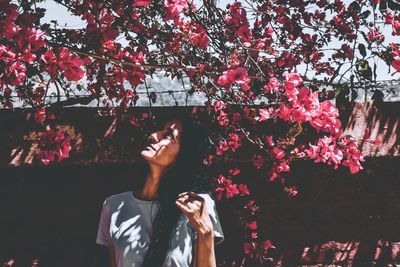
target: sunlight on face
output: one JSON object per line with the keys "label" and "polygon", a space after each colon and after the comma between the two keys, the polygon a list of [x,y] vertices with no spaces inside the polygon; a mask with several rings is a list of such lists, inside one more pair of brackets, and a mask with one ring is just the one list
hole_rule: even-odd
{"label": "sunlight on face", "polygon": [[177,120],[171,120],[164,124],[163,129],[153,132],[149,137],[149,145],[145,149],[141,151],[141,155],[149,164],[153,164],[162,166],[167,167],[174,163],[176,160],[180,150],[180,140],[182,129],[182,124]]}

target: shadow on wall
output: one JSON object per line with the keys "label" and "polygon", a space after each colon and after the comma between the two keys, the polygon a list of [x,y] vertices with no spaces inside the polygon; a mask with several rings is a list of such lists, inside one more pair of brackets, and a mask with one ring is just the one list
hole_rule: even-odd
{"label": "shadow on wall", "polygon": [[[70,153],[70,158],[63,160],[62,164],[74,163],[88,165],[102,163],[132,163],[137,159],[132,155],[132,151],[137,151],[141,140],[140,132],[128,122],[118,124],[118,129],[110,138],[104,138],[105,133],[113,130],[112,118],[104,118],[97,115],[96,109],[82,108],[69,108],[58,112],[58,127],[69,134],[72,139],[72,149]],[[345,127],[344,135],[351,135],[361,143],[364,154],[368,156],[395,156],[400,155],[400,102],[382,103],[378,106],[370,102],[364,103],[356,102],[345,112],[341,116]],[[34,157],[37,149],[37,138],[33,132],[43,130],[44,127],[33,122],[32,115],[24,111],[0,110],[0,122],[2,126],[0,130],[0,166],[7,166],[40,165]],[[154,114],[164,114],[174,111],[178,108],[154,108]],[[133,113],[137,115],[149,110],[144,108],[136,108]]]}
{"label": "shadow on wall", "polygon": [[[400,264],[399,252],[400,231],[398,230],[400,223],[400,178],[400,159],[369,159],[365,164],[365,169],[357,175],[350,176],[345,168],[339,172],[311,162],[299,162],[293,167],[296,177],[290,177],[291,181],[296,179],[301,190],[298,197],[290,198],[273,184],[266,183],[264,178],[247,173],[252,179],[251,187],[253,191],[260,190],[255,194],[261,210],[259,224],[260,234],[272,240],[277,249],[271,250],[266,261],[272,261],[272,265],[265,263],[260,266],[370,266],[374,261],[385,267],[395,263]],[[63,166],[6,168],[1,169],[0,190],[0,264],[12,258],[16,259],[13,267],[30,267],[33,259],[39,258],[39,267],[92,267],[95,253],[95,241],[100,213],[104,199],[108,196],[129,190],[135,178],[135,168],[129,165],[112,165],[84,166],[72,165],[67,168]],[[241,266],[243,253],[242,245],[243,231],[237,216],[228,201],[220,201],[216,205],[226,239],[216,249],[219,266]],[[242,266],[255,267],[255,263],[248,261]]]}
{"label": "shadow on wall", "polygon": [[348,121],[344,123],[345,126],[344,135],[352,135],[355,139],[361,143],[363,154],[370,156],[396,156],[400,155],[400,129],[399,125],[400,117],[400,102],[395,102],[381,103],[378,106],[370,102],[365,103],[355,103],[353,107],[352,112],[348,119]]}

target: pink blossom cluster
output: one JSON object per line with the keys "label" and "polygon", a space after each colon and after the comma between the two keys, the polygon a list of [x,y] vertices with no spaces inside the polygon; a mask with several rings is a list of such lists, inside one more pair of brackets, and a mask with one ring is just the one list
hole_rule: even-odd
{"label": "pink blossom cluster", "polygon": [[214,192],[216,192],[216,196],[217,200],[221,200],[224,195],[227,198],[231,198],[238,195],[240,196],[249,195],[250,193],[247,187],[247,185],[243,184],[239,184],[233,183],[231,178],[225,177],[225,176],[221,174],[216,178],[212,178],[211,180],[214,188]]}
{"label": "pink blossom cluster", "polygon": [[237,67],[239,68],[230,69],[223,72],[222,76],[218,77],[217,84],[224,87],[229,88],[233,85],[237,84],[241,87],[243,91],[249,91],[250,87],[248,83],[250,82],[250,79],[247,74],[247,69],[243,67]]}
{"label": "pink blossom cluster", "polygon": [[337,147],[336,140],[330,137],[325,136],[320,138],[316,144],[317,145],[309,145],[309,149],[306,149],[306,152],[309,158],[314,160],[314,162],[319,163],[325,163],[329,165],[333,165],[336,170],[341,163],[343,158],[343,153],[339,147]]}
{"label": "pink blossom cluster", "polygon": [[228,5],[229,15],[225,17],[225,20],[230,29],[234,30],[238,37],[239,35],[240,41],[246,46],[250,46],[251,44],[250,43],[252,38],[252,34],[250,30],[250,26],[246,15],[246,11],[242,6],[240,2],[235,2],[234,4],[230,5]]}
{"label": "pink blossom cluster", "polygon": [[45,166],[51,163],[56,160],[60,161],[65,158],[68,158],[71,147],[70,143],[71,139],[68,134],[65,133],[60,130],[55,130],[48,126],[47,126],[45,131],[38,133],[39,143],[39,148],[38,157]]}
{"label": "pink blossom cluster", "polygon": [[391,64],[391,66],[397,71],[395,72],[400,72],[400,46],[392,43],[390,46],[391,49],[393,54],[393,58]]}
{"label": "pink blossom cluster", "polygon": [[364,157],[362,153],[358,148],[358,147],[357,143],[355,139],[351,137],[344,137],[338,144],[343,152],[343,155],[344,159],[342,164],[349,167],[351,173],[354,174],[358,172],[362,169],[363,169],[360,163],[364,161]]}
{"label": "pink blossom cluster", "polygon": [[339,142],[334,138],[326,136],[320,138],[316,144],[316,145],[309,144],[309,148],[305,150],[310,159],[314,159],[314,162],[320,163],[325,163],[329,165],[333,165],[336,170],[340,164],[349,167],[351,173],[354,174],[361,170],[362,168],[361,164],[364,160],[362,153],[358,148],[357,143],[353,138],[342,138]]}
{"label": "pink blossom cluster", "polygon": [[229,150],[229,151],[234,152],[241,146],[241,140],[240,136],[236,133],[229,133],[228,135],[228,139],[226,139],[220,140],[218,146],[216,150],[216,154],[220,156],[221,155],[225,152]]}
{"label": "pink blossom cluster", "polygon": [[353,49],[347,44],[342,44],[340,49],[332,55],[332,58],[335,59],[340,59],[347,60],[345,59],[351,60],[353,57]]}
{"label": "pink blossom cluster", "polygon": [[283,87],[284,95],[287,99],[287,103],[282,103],[276,111],[275,114],[280,118],[286,121],[302,123],[304,122],[308,122],[319,132],[326,132],[336,136],[341,133],[341,123],[339,119],[339,114],[337,108],[328,100],[321,102],[319,100],[319,91],[312,92],[306,87],[300,87],[303,81],[298,73],[286,73],[286,82]]}
{"label": "pink blossom cluster", "polygon": [[217,120],[219,125],[224,126],[228,126],[229,122],[228,114],[226,111],[226,110],[228,106],[227,104],[220,100],[218,100],[213,103],[213,113],[214,111],[217,115]]}
{"label": "pink blossom cluster", "polygon": [[188,0],[165,0],[164,3],[165,4],[165,8],[164,9],[166,14],[164,18],[164,21],[170,20],[174,20],[176,24],[177,23],[179,19],[179,16],[187,5],[188,5]]}
{"label": "pink blossom cluster", "polygon": [[399,13],[396,17],[393,13],[390,12],[387,12],[384,17],[384,20],[385,24],[391,24],[392,26],[392,35],[400,35],[400,15]]}
{"label": "pink blossom cluster", "polygon": [[[83,72],[82,66],[84,65],[84,61],[74,54],[72,56],[68,48],[63,47],[58,50],[57,57],[52,50],[48,50],[41,56],[40,60],[43,65],[45,70],[49,73],[53,80],[56,78],[57,70],[61,70],[67,80],[72,81],[77,81],[82,79],[84,75],[84,70]],[[87,59],[89,64],[90,60]]]}
{"label": "pink blossom cluster", "polygon": [[[37,58],[37,54],[39,49],[46,45],[46,43],[43,32],[33,27],[29,27],[23,24],[17,24],[17,19],[22,17],[18,12],[18,6],[9,2],[11,1],[2,1],[0,4],[0,10],[4,11],[4,16],[0,16],[0,36],[2,36],[8,41],[4,43],[0,43],[0,60],[3,64],[0,65],[0,89],[4,86],[17,86],[22,84],[27,77],[27,65],[33,64]],[[27,13],[23,17],[28,20],[32,19]]]}
{"label": "pink blossom cluster", "polygon": [[374,28],[371,28],[367,35],[368,40],[371,42],[383,43],[385,39],[385,36],[378,30],[380,29],[376,27],[372,27]]}
{"label": "pink blossom cluster", "polygon": [[179,23],[179,25],[188,43],[190,43],[198,47],[203,50],[206,50],[208,46],[209,40],[207,36],[206,32],[203,27],[199,24],[192,21],[188,21],[190,22],[183,22]]}
{"label": "pink blossom cluster", "polygon": [[267,253],[269,249],[275,248],[270,240],[265,240],[261,242],[249,241],[251,242],[245,242],[243,248],[244,253],[251,256],[252,258],[261,257]]}

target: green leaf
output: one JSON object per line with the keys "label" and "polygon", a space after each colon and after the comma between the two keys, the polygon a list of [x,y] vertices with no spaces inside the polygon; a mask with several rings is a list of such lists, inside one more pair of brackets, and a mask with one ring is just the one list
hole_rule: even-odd
{"label": "green leaf", "polygon": [[364,60],[358,60],[356,64],[357,73],[364,78],[368,80],[372,81],[372,70],[368,63],[368,61]]}
{"label": "green leaf", "polygon": [[360,19],[365,20],[371,15],[371,12],[368,10],[367,10],[363,12],[359,15]]}
{"label": "green leaf", "polygon": [[360,53],[363,57],[364,58],[365,58],[367,54],[366,55],[366,50],[365,45],[360,43],[358,46],[358,49]]}

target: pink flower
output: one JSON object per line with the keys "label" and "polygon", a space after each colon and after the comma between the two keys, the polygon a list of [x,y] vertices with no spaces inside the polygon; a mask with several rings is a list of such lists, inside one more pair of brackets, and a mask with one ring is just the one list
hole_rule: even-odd
{"label": "pink flower", "polygon": [[40,60],[44,66],[46,71],[47,71],[52,78],[53,79],[55,79],[55,77],[57,69],[57,60],[54,53],[50,50],[47,50],[46,52],[41,55]]}
{"label": "pink flower", "polygon": [[44,107],[43,107],[39,108],[39,109],[35,111],[34,115],[34,119],[36,122],[37,123],[43,123],[45,121],[46,117],[46,112]]}
{"label": "pink flower", "polygon": [[357,142],[352,138],[343,138],[340,142],[339,144],[341,147],[343,151],[344,159],[342,164],[349,167],[350,168],[350,172],[353,174],[357,173],[359,170],[363,169],[360,163],[364,161],[364,156],[363,156],[361,151],[359,150],[357,146]]}
{"label": "pink flower", "polygon": [[284,88],[288,90],[292,90],[296,87],[300,86],[303,82],[303,81],[299,73],[294,72],[292,73],[286,72],[282,75],[286,78],[286,83],[284,84]]}
{"label": "pink flower", "polygon": [[13,259],[9,259],[5,262],[4,263],[4,267],[11,267],[15,264],[15,260]]}
{"label": "pink flower", "polygon": [[238,187],[239,193],[240,191],[240,196],[249,195],[250,193],[248,189],[247,185],[243,184],[239,184]]}
{"label": "pink flower", "polygon": [[222,101],[218,100],[214,102],[214,111],[218,111],[226,108],[228,106]]}
{"label": "pink flower", "polygon": [[59,69],[63,71],[64,74],[66,79],[70,81],[77,81],[83,78],[84,73],[82,68],[81,67],[84,63],[82,59],[81,61],[77,55],[73,55],[71,56],[68,48],[62,47],[59,52],[58,55],[57,62]]}
{"label": "pink flower", "polygon": [[368,40],[372,42],[375,42],[380,43],[384,42],[385,38],[385,36],[380,32],[378,28],[374,27],[373,28],[372,27],[367,35]]}
{"label": "pink flower", "polygon": [[271,244],[273,243],[269,240],[264,240],[263,245],[264,245],[263,247],[265,251],[266,251],[272,248],[276,248]]}
{"label": "pink flower", "polygon": [[234,176],[240,174],[240,170],[237,168],[232,168],[234,169],[230,169],[229,172],[230,174]]}
{"label": "pink flower", "polygon": [[229,123],[228,114],[225,112],[221,110],[220,110],[219,114],[217,118],[219,125],[223,126],[227,126]]}
{"label": "pink flower", "polygon": [[151,3],[151,0],[135,0],[133,4],[133,6],[140,7],[149,7]]}
{"label": "pink flower", "polygon": [[131,124],[137,127],[139,127],[139,123],[138,119],[134,116],[133,115],[129,121]]}
{"label": "pink flower", "polygon": [[163,20],[164,21],[170,20],[174,20],[176,21],[178,19],[179,15],[186,6],[187,6],[188,0],[164,0],[165,7],[164,9],[166,13],[166,15]]}
{"label": "pink flower", "polygon": [[271,147],[274,146],[273,136],[271,134],[270,136],[266,136],[265,139],[265,143],[269,146]]}
{"label": "pink flower", "polygon": [[267,109],[259,109],[259,117],[258,121],[261,122],[267,120],[271,118],[271,114],[273,110],[274,109],[271,108]]}
{"label": "pink flower", "polygon": [[274,147],[273,151],[275,159],[279,159],[277,160],[281,159],[285,156],[285,152],[281,149],[277,147]]}
{"label": "pink flower", "polygon": [[138,67],[133,67],[129,69],[128,68],[126,78],[132,86],[136,86],[143,83],[144,78],[145,80],[144,68]]}
{"label": "pink flower", "polygon": [[228,144],[226,140],[221,140],[219,143],[219,145],[216,150],[216,154],[218,155],[222,155],[224,152],[229,150],[229,148]]}
{"label": "pink flower", "polygon": [[217,81],[218,85],[226,87],[229,87],[236,83],[239,84],[244,91],[248,91],[250,88],[248,84],[249,81],[250,83],[250,78],[248,78],[246,68],[242,67],[238,67],[238,68],[225,71],[224,71],[222,77],[221,75]]}
{"label": "pink flower", "polygon": [[272,79],[271,77],[269,81],[263,88],[265,93],[270,93],[275,91],[279,89],[280,85],[279,81],[276,78],[272,77]]}
{"label": "pink flower", "polygon": [[261,168],[265,165],[265,161],[264,157],[263,157],[260,155],[256,155],[256,156],[253,160],[253,165],[257,168],[255,169],[259,169]]}
{"label": "pink flower", "polygon": [[245,242],[243,246],[243,250],[245,254],[250,255],[252,254],[256,247],[256,243],[252,242]]}
{"label": "pink flower", "polygon": [[225,190],[225,194],[226,198],[230,198],[240,193],[237,187],[237,184],[232,184],[232,180],[230,179],[226,179]]}
{"label": "pink flower", "polygon": [[246,10],[242,7],[240,2],[235,2],[234,4],[230,5],[229,6],[229,15],[225,17],[225,19],[230,28],[234,30],[234,32],[238,35],[240,39],[244,44],[250,42],[252,37],[252,34],[250,30],[250,26],[246,15]]}
{"label": "pink flower", "polygon": [[190,41],[195,45],[204,50],[206,50],[207,46],[208,46],[209,40],[207,36],[206,32],[203,27],[196,23],[195,22],[191,29],[189,35]]}
{"label": "pink flower", "polygon": [[239,148],[241,145],[241,140],[238,134],[234,133],[229,133],[229,138],[228,145],[233,152],[235,152],[237,148]]}
{"label": "pink flower", "polygon": [[331,102],[328,100],[323,101],[325,102],[320,103],[319,109],[315,115],[310,121],[311,126],[313,126],[318,132],[323,131],[327,132],[333,135],[337,135],[340,134],[341,130],[341,123],[339,119],[339,114],[337,108],[333,106]]}
{"label": "pink flower", "polygon": [[8,84],[12,86],[17,86],[23,83],[26,78],[26,70],[27,70],[26,66],[22,63],[18,61],[17,61],[13,63],[12,64],[6,72],[6,79],[5,79]]}
{"label": "pink flower", "polygon": [[310,159],[314,159],[314,162],[318,163],[320,162],[325,163],[329,165],[333,164],[335,169],[338,168],[339,164],[341,163],[343,158],[343,154],[342,150],[337,147],[335,141],[336,140],[329,137],[325,136],[321,138],[318,141],[316,146],[310,144],[310,148],[305,150],[308,155]]}
{"label": "pink flower", "polygon": [[257,223],[256,221],[252,221],[246,224],[246,228],[250,230],[256,230],[257,228]]}
{"label": "pink flower", "polygon": [[295,197],[298,193],[297,187],[293,186],[291,186],[286,188],[285,189],[285,190],[288,194],[290,197]]}
{"label": "pink flower", "polygon": [[60,130],[54,130],[47,126],[45,131],[38,133],[39,141],[39,151],[37,155],[44,165],[47,165],[53,162],[56,158],[60,161],[65,158],[68,158],[71,147],[70,143],[71,139],[68,135]]}
{"label": "pink flower", "polygon": [[285,172],[289,172],[290,170],[290,166],[288,165],[288,161],[283,161],[281,162],[280,162],[276,168],[276,170],[278,173]]}

